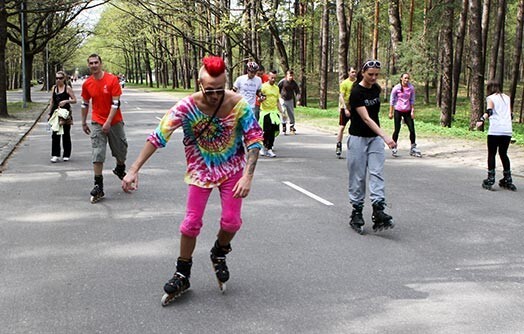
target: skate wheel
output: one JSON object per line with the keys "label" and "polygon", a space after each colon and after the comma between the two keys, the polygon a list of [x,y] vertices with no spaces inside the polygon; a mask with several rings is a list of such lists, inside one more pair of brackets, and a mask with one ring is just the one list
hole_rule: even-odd
{"label": "skate wheel", "polygon": [[175,298],[175,297],[166,293],[162,296],[161,301],[161,303],[163,307],[164,307],[170,304]]}

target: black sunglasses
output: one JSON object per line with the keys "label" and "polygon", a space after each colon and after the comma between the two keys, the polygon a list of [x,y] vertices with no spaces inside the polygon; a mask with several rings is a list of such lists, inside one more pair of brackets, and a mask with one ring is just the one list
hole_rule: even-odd
{"label": "black sunglasses", "polygon": [[364,70],[370,68],[375,68],[380,69],[381,67],[381,63],[377,60],[372,60],[365,62],[362,68]]}
{"label": "black sunglasses", "polygon": [[62,80],[65,78],[63,77],[56,77],[56,80]]}

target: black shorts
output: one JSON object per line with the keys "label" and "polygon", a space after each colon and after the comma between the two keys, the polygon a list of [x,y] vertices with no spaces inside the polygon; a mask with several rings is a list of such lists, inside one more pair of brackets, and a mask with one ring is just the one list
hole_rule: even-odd
{"label": "black shorts", "polygon": [[339,125],[342,126],[346,126],[350,119],[350,118],[346,116],[344,108],[340,108],[339,121]]}

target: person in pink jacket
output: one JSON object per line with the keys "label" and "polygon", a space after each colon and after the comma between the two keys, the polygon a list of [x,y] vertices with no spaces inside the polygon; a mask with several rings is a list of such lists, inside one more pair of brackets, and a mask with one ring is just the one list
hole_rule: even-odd
{"label": "person in pink jacket", "polygon": [[[415,114],[414,116],[415,91],[414,87],[410,82],[410,77],[409,73],[401,74],[400,83],[394,86],[391,92],[389,116],[390,119],[394,118],[394,131],[392,136],[393,140],[397,143],[401,125],[402,117],[410,132],[410,138],[411,144],[410,155],[420,157],[421,153],[416,144],[416,137],[414,123]],[[392,155],[397,158],[398,152],[397,147],[392,149]]]}

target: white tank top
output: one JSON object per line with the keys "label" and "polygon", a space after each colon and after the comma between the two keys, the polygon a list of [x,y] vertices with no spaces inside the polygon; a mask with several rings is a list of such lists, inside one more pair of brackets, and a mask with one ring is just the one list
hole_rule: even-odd
{"label": "white tank top", "polygon": [[488,135],[501,135],[512,136],[512,125],[511,114],[510,97],[502,93],[500,94],[495,93],[487,97],[486,100],[491,100],[494,106],[493,110],[493,114],[489,118],[489,126]]}

